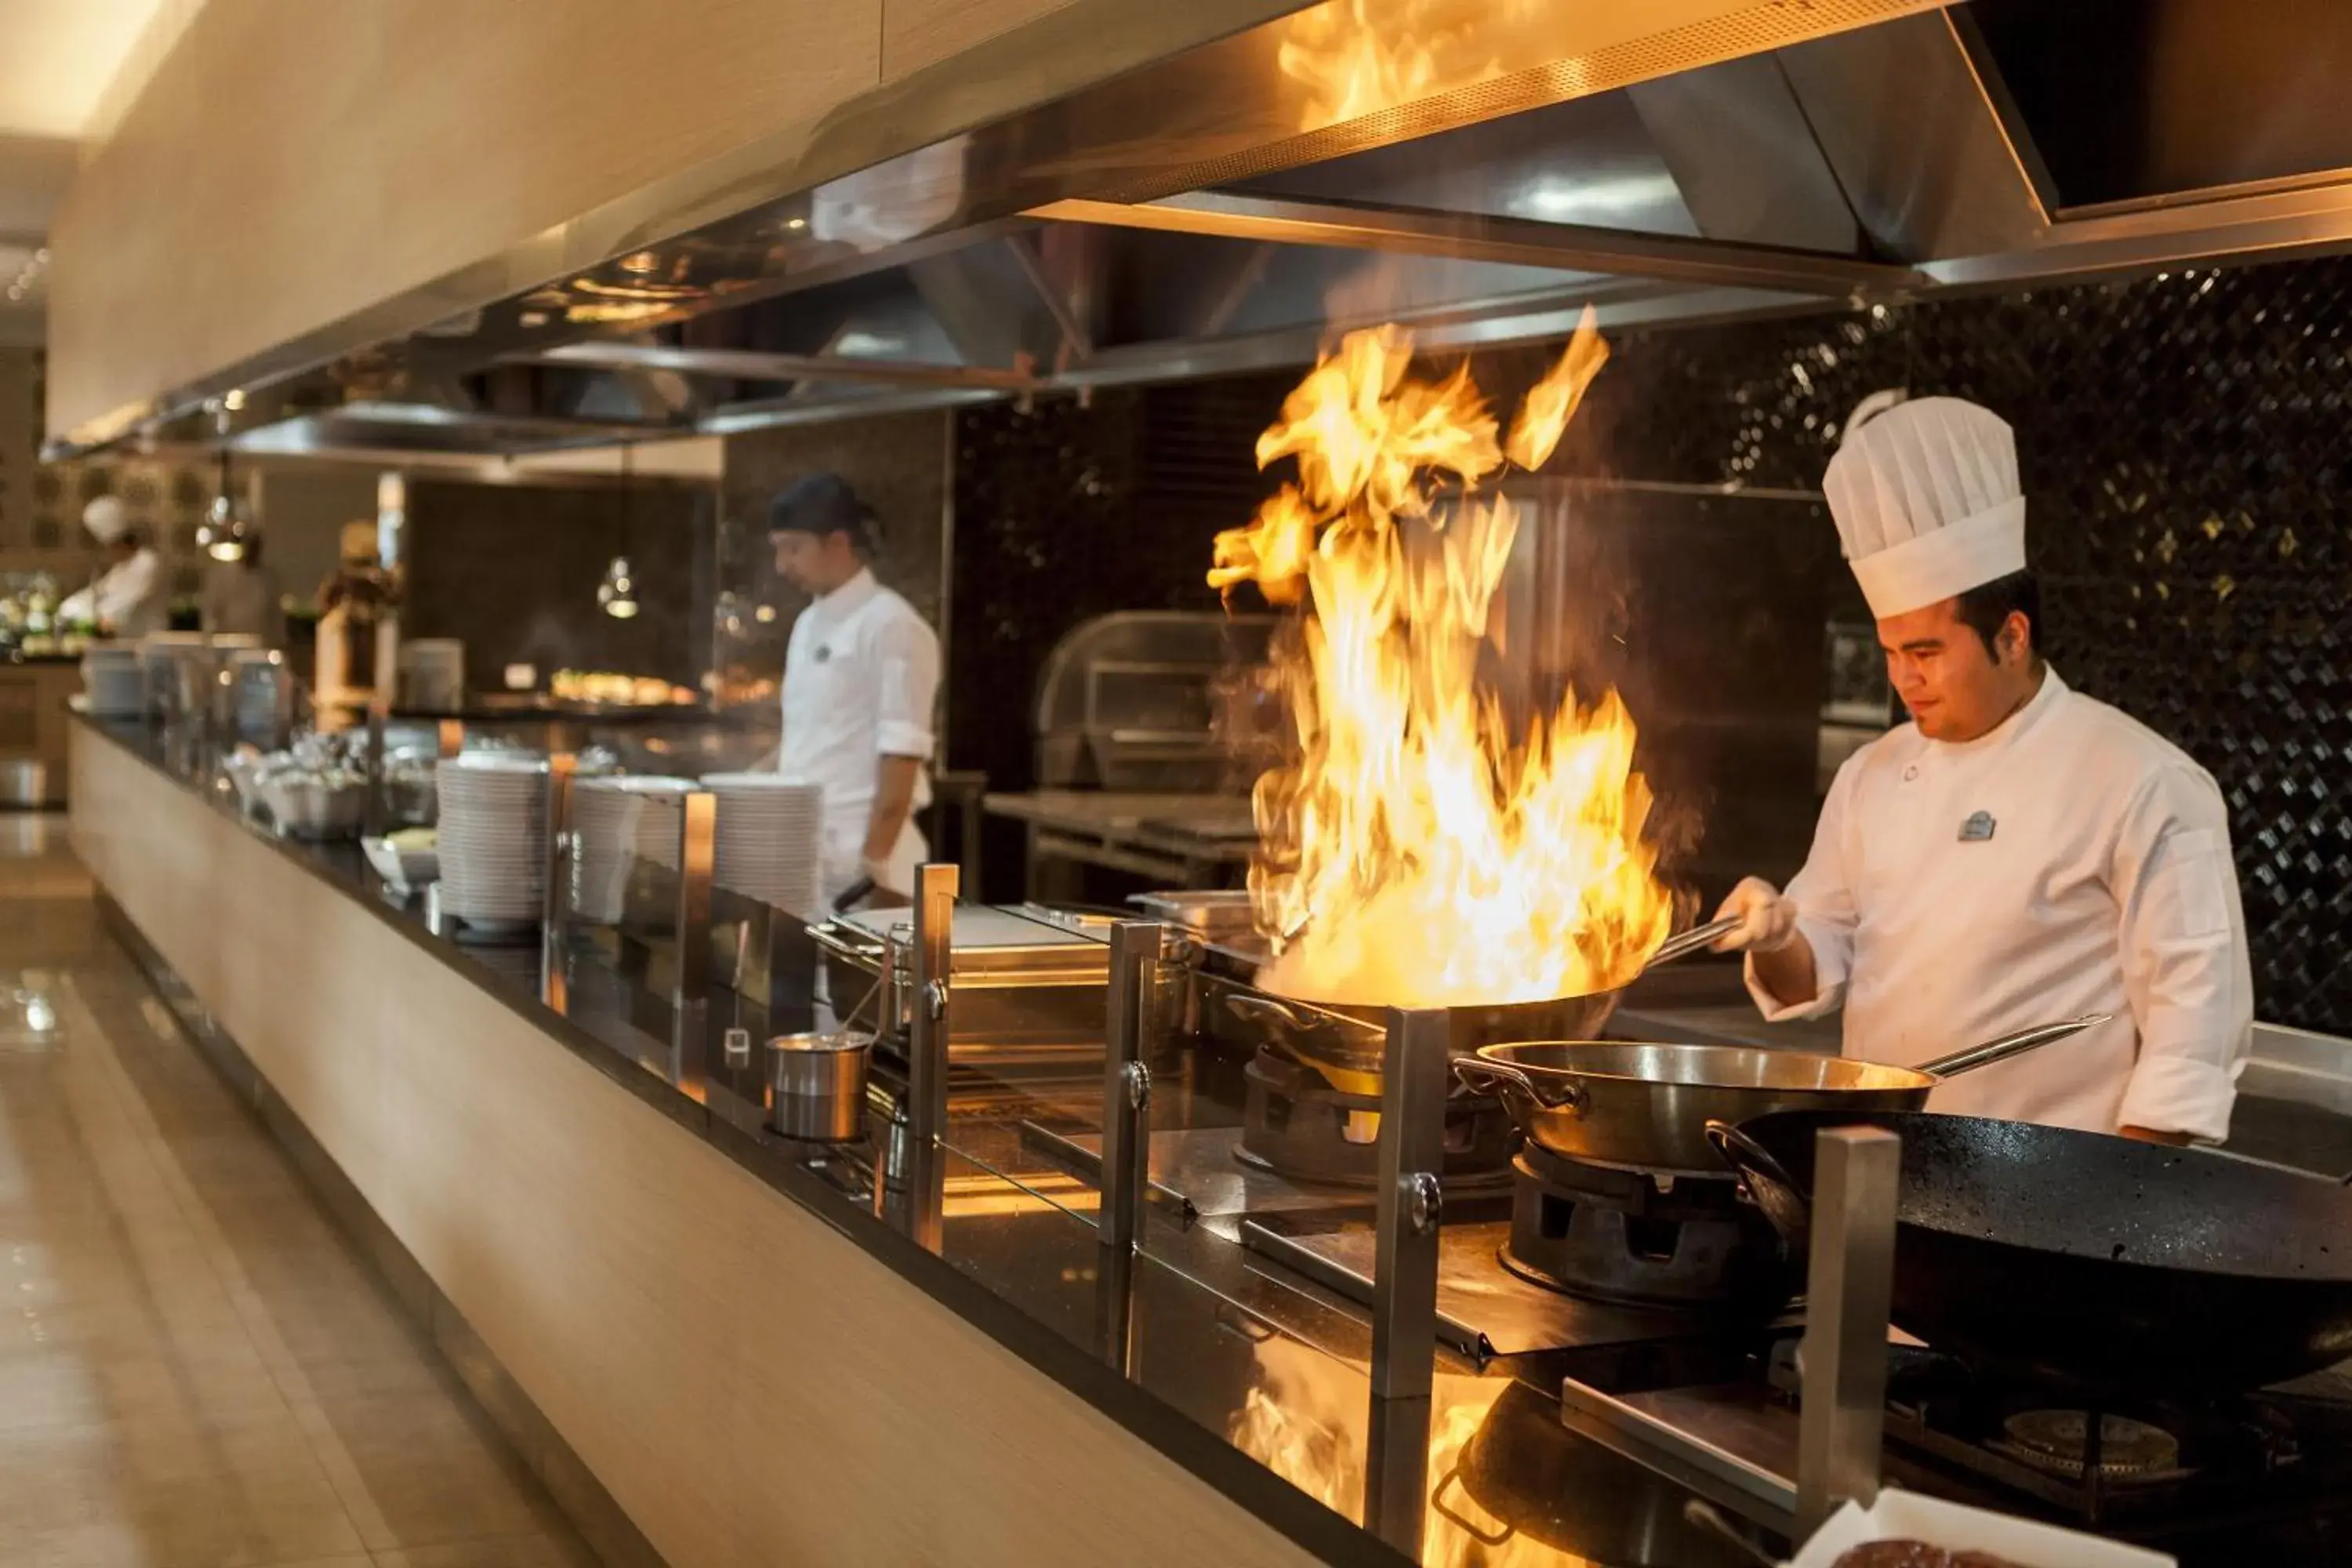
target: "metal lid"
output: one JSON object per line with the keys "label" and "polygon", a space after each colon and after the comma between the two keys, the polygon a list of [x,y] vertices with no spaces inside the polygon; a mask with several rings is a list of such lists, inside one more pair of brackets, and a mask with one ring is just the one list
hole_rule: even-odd
{"label": "metal lid", "polygon": [[843,1052],[865,1049],[871,1046],[874,1037],[870,1034],[846,1031],[789,1034],[772,1037],[768,1042],[768,1049],[776,1052]]}

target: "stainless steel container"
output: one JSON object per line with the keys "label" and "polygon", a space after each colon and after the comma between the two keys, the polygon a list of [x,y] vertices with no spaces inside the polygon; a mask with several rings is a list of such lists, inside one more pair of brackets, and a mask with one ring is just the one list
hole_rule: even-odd
{"label": "stainless steel container", "polygon": [[837,1142],[856,1141],[863,1132],[872,1036],[838,1032],[784,1035],[768,1041],[772,1125],[779,1133],[795,1139]]}
{"label": "stainless steel container", "polygon": [[[960,1062],[986,1060],[999,1067],[1100,1058],[1104,1041],[1108,922],[1099,917],[1069,915],[1033,906],[959,905],[953,915],[950,983],[954,1000],[950,1058]],[[856,1007],[856,1024],[876,1029],[895,1052],[911,1017],[911,912],[897,909],[853,911],[810,929],[828,967],[829,994],[837,1011]]]}

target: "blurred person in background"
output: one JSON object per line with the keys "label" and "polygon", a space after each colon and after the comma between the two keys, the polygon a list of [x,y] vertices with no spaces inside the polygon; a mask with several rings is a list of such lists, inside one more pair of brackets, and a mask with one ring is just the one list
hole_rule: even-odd
{"label": "blurred person in background", "polygon": [[144,528],[133,521],[125,504],[117,497],[102,496],[92,500],[83,509],[83,527],[108,551],[109,563],[86,592],[68,600],[63,611],[67,619],[79,619],[85,612],[104,634],[130,640],[166,629],[169,614],[169,588],[159,555],[149,541]]}

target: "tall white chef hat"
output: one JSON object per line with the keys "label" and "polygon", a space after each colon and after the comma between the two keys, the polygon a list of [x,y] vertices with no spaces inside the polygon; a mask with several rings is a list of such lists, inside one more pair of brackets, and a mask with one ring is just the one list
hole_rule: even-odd
{"label": "tall white chef hat", "polygon": [[1898,392],[1875,394],[1858,406],[1824,475],[1823,489],[1844,552],[1874,616],[1884,618],[1922,607],[2025,568],[2025,500],[2021,491],[2011,428],[1990,411],[1961,398],[1932,397],[1906,401]]}
{"label": "tall white chef hat", "polygon": [[111,543],[128,531],[131,521],[127,507],[119,498],[109,495],[93,499],[83,508],[82,521],[85,528],[100,543]]}

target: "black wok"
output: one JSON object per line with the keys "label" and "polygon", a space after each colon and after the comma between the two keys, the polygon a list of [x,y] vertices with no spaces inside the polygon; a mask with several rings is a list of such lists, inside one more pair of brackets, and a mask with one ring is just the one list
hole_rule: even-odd
{"label": "black wok", "polygon": [[1802,1110],[1709,1127],[1709,1137],[1796,1251],[1806,1242],[1816,1134],[1822,1128],[1862,1123],[1888,1128],[1903,1139],[1892,1321],[1936,1349],[1992,1370],[2068,1384],[2088,1395],[2223,1394],[2291,1378],[2352,1357],[2352,1193],[2337,1181],[2221,1153],[2025,1123],[1915,1112],[1858,1116]]}

